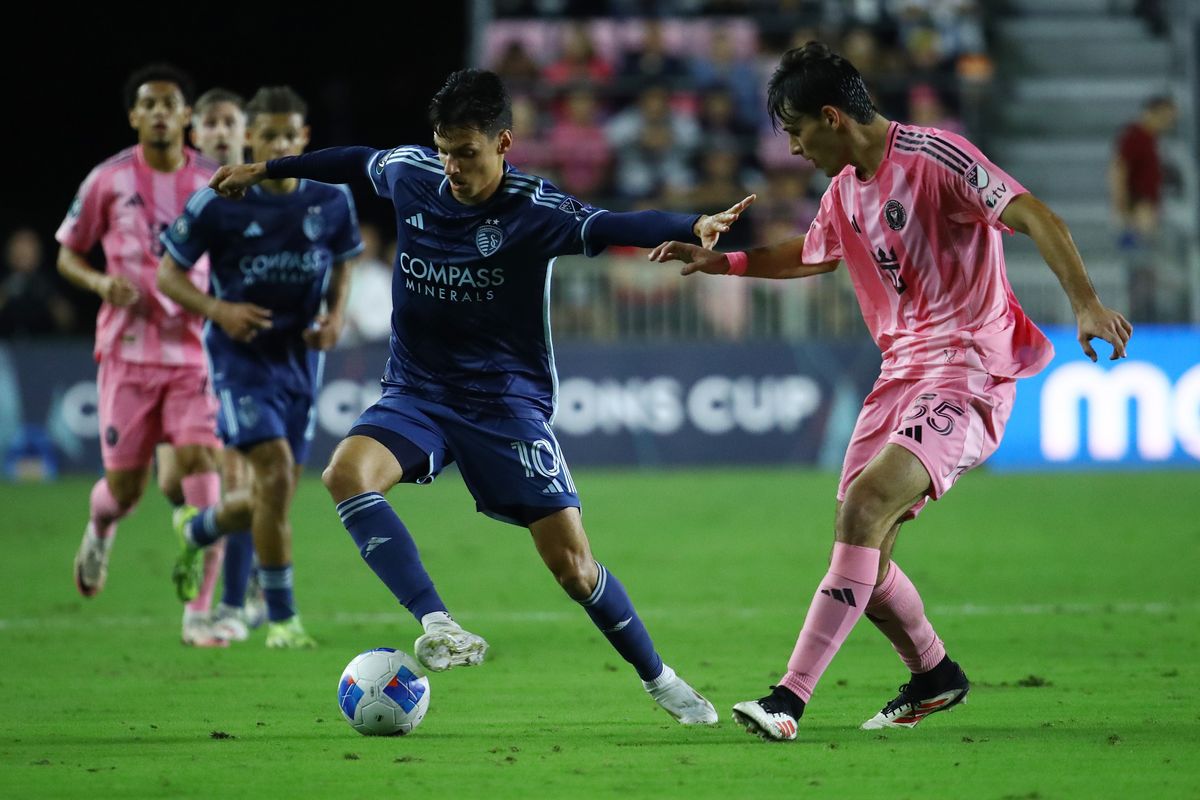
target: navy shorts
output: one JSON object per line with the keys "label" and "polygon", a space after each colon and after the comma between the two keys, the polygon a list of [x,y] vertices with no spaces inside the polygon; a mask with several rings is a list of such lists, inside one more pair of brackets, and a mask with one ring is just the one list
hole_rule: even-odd
{"label": "navy shorts", "polygon": [[479,512],[504,522],[524,526],[566,507],[580,508],[579,497],[555,436],[546,419],[530,419],[466,416],[450,407],[385,388],[383,396],[360,416],[347,435],[363,435],[380,442],[392,452],[405,473],[402,482],[430,483],[447,464],[456,462]]}
{"label": "navy shorts", "polygon": [[226,445],[245,451],[262,442],[279,438],[287,439],[295,462],[298,466],[306,461],[314,434],[316,421],[314,399],[311,394],[294,392],[269,386],[225,385],[216,388],[220,407],[218,418],[218,432]]}

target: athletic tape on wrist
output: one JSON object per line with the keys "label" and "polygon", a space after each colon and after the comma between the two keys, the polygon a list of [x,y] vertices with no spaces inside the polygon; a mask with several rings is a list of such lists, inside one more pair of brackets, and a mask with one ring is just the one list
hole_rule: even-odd
{"label": "athletic tape on wrist", "polygon": [[741,276],[745,274],[748,262],[748,256],[744,251],[727,252],[725,255],[729,264],[729,268],[726,274],[734,276]]}

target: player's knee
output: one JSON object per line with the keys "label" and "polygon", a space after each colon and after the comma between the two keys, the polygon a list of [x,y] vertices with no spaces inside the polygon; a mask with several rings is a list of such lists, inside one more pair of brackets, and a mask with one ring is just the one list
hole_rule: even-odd
{"label": "player's knee", "polygon": [[340,502],[368,490],[364,487],[366,482],[362,471],[353,464],[339,458],[335,457],[322,473],[322,482],[335,502]]}
{"label": "player's knee", "polygon": [[159,488],[164,497],[174,506],[182,505],[185,501],[182,490],[181,484],[177,476],[171,475],[164,475],[159,478],[158,483]]}
{"label": "player's knee", "polygon": [[847,492],[845,500],[838,512],[836,528],[838,540],[852,545],[878,547],[892,522],[888,517],[890,504],[887,497],[870,483],[855,482]]}
{"label": "player's knee", "polygon": [[581,556],[577,557],[573,554],[567,554],[562,558],[557,560],[551,567],[553,573],[559,584],[570,597],[578,601],[586,599],[590,596],[595,587],[596,579],[594,561],[590,562]]}
{"label": "player's knee", "polygon": [[140,501],[143,491],[143,483],[136,481],[109,481],[109,487],[113,498],[124,511],[130,509]]}

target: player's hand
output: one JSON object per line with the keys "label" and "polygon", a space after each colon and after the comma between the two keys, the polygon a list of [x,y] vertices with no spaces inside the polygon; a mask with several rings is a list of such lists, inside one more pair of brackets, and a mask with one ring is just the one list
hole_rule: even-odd
{"label": "player's hand", "polygon": [[684,276],[699,272],[718,275],[727,274],[730,266],[726,255],[688,243],[672,241],[662,243],[650,252],[649,260],[661,263],[672,261],[684,262],[681,272]]}
{"label": "player's hand", "polygon": [[270,329],[272,325],[271,311],[251,303],[236,303],[217,301],[209,317],[232,338],[243,343],[252,341],[259,332]]}
{"label": "player's hand", "polygon": [[1077,337],[1084,352],[1093,362],[1097,362],[1097,355],[1090,343],[1090,339],[1097,338],[1102,339],[1112,345],[1113,350],[1110,360],[1127,357],[1126,348],[1134,327],[1119,313],[1098,303],[1082,311],[1077,315],[1078,329]]}
{"label": "player's hand", "polygon": [[321,314],[315,318],[309,328],[302,332],[303,342],[311,349],[322,351],[330,350],[337,344],[342,328],[342,321],[340,317],[325,314]]}
{"label": "player's hand", "polygon": [[99,294],[103,300],[111,305],[123,307],[132,305],[138,301],[140,294],[135,284],[123,276],[105,276],[100,288]]}
{"label": "player's hand", "polygon": [[209,187],[223,197],[231,199],[239,199],[243,197],[247,189],[259,183],[266,178],[266,164],[261,162],[230,166],[223,166],[214,174],[209,183]]}
{"label": "player's hand", "polygon": [[737,221],[741,213],[757,198],[755,194],[748,196],[725,211],[717,214],[701,216],[694,225],[693,232],[701,241],[702,247],[710,249],[715,246],[721,234],[729,231],[733,223]]}

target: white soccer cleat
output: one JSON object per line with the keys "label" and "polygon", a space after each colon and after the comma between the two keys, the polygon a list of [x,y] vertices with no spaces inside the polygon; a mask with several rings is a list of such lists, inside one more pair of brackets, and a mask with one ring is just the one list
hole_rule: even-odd
{"label": "white soccer cleat", "polygon": [[643,687],[664,710],[682,725],[710,725],[718,723],[718,715],[712,704],[675,673],[671,667],[664,663],[662,673],[654,681],[643,681]]}
{"label": "white soccer cleat", "polygon": [[919,687],[910,682],[901,686],[899,695],[884,706],[881,711],[861,725],[862,730],[898,729],[912,729],[931,714],[950,710],[965,701],[970,688],[969,681],[958,664],[952,663],[953,668],[938,684],[931,687]]}
{"label": "white soccer cleat", "polygon": [[466,631],[445,612],[433,612],[422,618],[422,624],[426,632],[414,641],[414,654],[418,661],[427,671],[436,672],[444,671],[456,666],[473,666],[483,663],[489,644],[481,637]]}
{"label": "white soccer cleat", "polygon": [[96,536],[93,525],[90,520],[85,528],[82,540],[74,561],[74,578],[76,586],[81,595],[85,597],[93,597],[104,588],[107,572],[107,563],[113,540],[111,537],[102,540]]}
{"label": "white soccer cleat", "polygon": [[248,640],[249,630],[244,618],[244,610],[221,603],[217,608],[212,618],[211,624],[213,632],[218,636],[226,640],[239,642]]}
{"label": "white soccer cleat", "polygon": [[796,738],[798,721],[777,699],[773,694],[757,700],[739,702],[732,708],[732,714],[736,723],[745,727],[746,731],[769,741],[790,741]]}
{"label": "white soccer cleat", "polygon": [[181,640],[184,645],[196,647],[211,648],[222,648],[228,646],[229,640],[217,634],[207,614],[200,612],[196,612],[185,609],[183,615]]}

